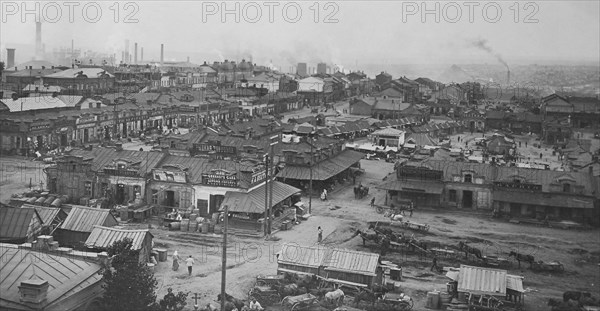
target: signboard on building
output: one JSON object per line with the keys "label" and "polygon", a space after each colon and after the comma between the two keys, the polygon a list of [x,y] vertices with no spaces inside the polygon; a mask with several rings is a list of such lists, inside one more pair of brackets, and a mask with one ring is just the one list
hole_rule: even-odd
{"label": "signboard on building", "polygon": [[238,183],[237,174],[235,173],[230,173],[226,171],[222,170],[214,170],[210,173],[202,174],[202,183],[206,185],[216,186],[231,187],[237,187]]}

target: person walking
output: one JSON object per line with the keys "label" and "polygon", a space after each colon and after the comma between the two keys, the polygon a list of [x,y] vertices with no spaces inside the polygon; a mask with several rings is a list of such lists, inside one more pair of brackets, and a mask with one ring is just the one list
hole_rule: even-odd
{"label": "person walking", "polygon": [[374,196],[371,200],[370,204],[372,208],[374,207],[375,203],[375,198]]}
{"label": "person walking", "polygon": [[321,227],[319,225],[318,230],[318,243],[321,243],[322,241],[322,237],[323,231]]}
{"label": "person walking", "polygon": [[186,262],[188,270],[189,276],[193,275],[192,274],[192,269],[194,262],[194,260],[190,254],[189,256],[186,260]]}
{"label": "person walking", "polygon": [[180,257],[179,259],[178,251],[175,251],[172,257],[173,263],[172,267],[173,271],[177,271],[179,267],[179,263]]}
{"label": "person walking", "polygon": [[437,258],[438,257],[434,256],[432,261],[432,265],[430,269],[430,271],[434,271],[434,268],[436,272],[438,270],[437,265]]}

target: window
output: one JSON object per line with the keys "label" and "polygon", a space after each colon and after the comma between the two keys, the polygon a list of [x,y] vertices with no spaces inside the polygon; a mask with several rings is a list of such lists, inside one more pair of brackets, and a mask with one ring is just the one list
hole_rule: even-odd
{"label": "window", "polygon": [[76,165],[72,165],[72,170],[75,171],[76,169]]}
{"label": "window", "polygon": [[174,140],[172,140],[170,144],[170,148],[176,148],[176,144]]}
{"label": "window", "polygon": [[152,193],[152,204],[158,204],[158,190],[154,190],[153,188]]}
{"label": "window", "polygon": [[86,181],[85,184],[85,195],[91,198],[93,196],[92,189],[92,182],[88,181]]}
{"label": "window", "polygon": [[470,174],[465,174],[464,177],[464,182],[467,183],[472,183],[472,175]]}
{"label": "window", "polygon": [[449,190],[449,201],[452,202],[456,202],[457,200],[457,191],[455,190]]}
{"label": "window", "polygon": [[570,187],[571,185],[567,183],[566,183],[564,184],[563,185],[563,192],[570,192]]}

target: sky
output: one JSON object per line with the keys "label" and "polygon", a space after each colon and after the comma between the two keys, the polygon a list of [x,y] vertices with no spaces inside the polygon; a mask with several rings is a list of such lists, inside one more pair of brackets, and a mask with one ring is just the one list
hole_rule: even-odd
{"label": "sky", "polygon": [[[437,64],[488,63],[492,64],[571,63],[598,63],[600,56],[600,1],[490,1],[484,2],[412,1],[290,1],[286,2],[198,1],[76,2],[71,15],[68,2],[32,2],[2,1],[0,11],[0,58],[4,60],[6,47],[17,47],[17,62],[30,60],[35,38],[35,18],[39,17],[44,25],[42,39],[48,51],[61,46],[70,47],[72,38],[76,48],[120,55],[128,38],[132,54],[134,41],[144,48],[144,60],[160,59],[160,43],[165,44],[165,60],[185,60],[188,55],[193,62],[252,59],[254,63],[272,64],[283,69],[301,62],[325,62],[347,68],[362,64]],[[233,13],[221,15],[226,9]],[[96,14],[99,7],[102,14]]]}

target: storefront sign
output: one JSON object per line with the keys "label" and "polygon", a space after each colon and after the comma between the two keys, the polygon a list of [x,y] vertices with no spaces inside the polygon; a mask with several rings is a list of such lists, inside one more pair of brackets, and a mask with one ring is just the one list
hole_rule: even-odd
{"label": "storefront sign", "polygon": [[30,131],[34,131],[45,130],[50,128],[50,123],[43,123],[39,124],[32,124],[29,128]]}
{"label": "storefront sign", "polygon": [[231,187],[237,187],[238,183],[236,174],[228,174],[221,172],[215,172],[208,174],[202,174],[202,180],[203,184],[208,185],[216,186]]}

